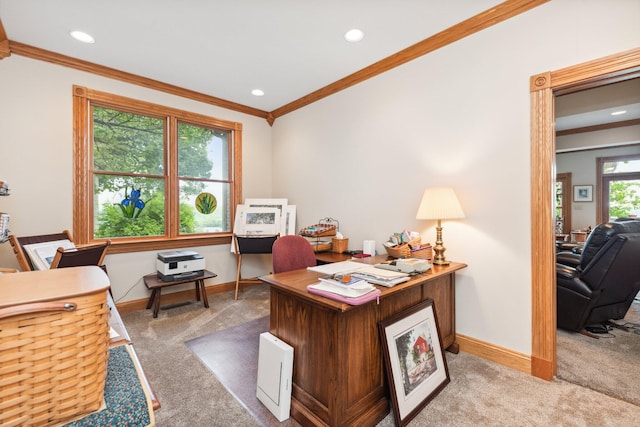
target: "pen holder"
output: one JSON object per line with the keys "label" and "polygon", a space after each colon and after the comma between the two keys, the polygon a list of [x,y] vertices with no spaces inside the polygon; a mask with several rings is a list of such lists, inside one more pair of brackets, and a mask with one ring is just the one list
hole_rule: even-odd
{"label": "pen holder", "polygon": [[332,250],[330,250],[334,253],[342,253],[346,251],[348,247],[348,238],[343,238],[339,239],[334,237],[333,239],[332,237]]}

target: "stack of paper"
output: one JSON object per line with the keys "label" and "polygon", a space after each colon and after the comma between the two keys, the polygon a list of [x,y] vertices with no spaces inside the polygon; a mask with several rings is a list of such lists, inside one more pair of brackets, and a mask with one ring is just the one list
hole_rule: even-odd
{"label": "stack of paper", "polygon": [[367,281],[367,282],[389,287],[395,286],[397,284],[405,282],[409,280],[409,275],[406,273],[399,272],[381,269],[370,266],[364,266],[352,273],[352,276]]}
{"label": "stack of paper", "polygon": [[391,287],[395,285],[409,280],[409,274],[401,272],[392,271],[376,268],[370,265],[352,261],[339,262],[316,266],[308,267],[309,270],[322,273],[329,275],[342,275],[349,274],[355,278],[363,280],[367,282],[384,286]]}
{"label": "stack of paper", "polygon": [[351,276],[349,280],[345,281],[341,280],[337,280],[334,276],[320,278],[318,283],[310,286],[312,289],[321,290],[349,298],[358,298],[377,289],[370,283],[364,280]]}
{"label": "stack of paper", "polygon": [[308,267],[308,270],[328,275],[345,274],[362,268],[365,264],[359,262],[349,261],[341,261],[343,262],[338,262]]}

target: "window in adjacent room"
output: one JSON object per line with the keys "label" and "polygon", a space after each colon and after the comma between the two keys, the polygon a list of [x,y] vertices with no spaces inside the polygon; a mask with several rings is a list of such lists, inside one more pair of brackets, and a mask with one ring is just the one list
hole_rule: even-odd
{"label": "window in adjacent room", "polygon": [[241,124],[226,121],[74,86],[74,114],[76,126],[75,148],[74,241],[86,243],[110,238],[117,252],[224,243],[228,243],[233,226],[233,211],[241,198],[240,175]]}
{"label": "window in adjacent room", "polygon": [[564,235],[569,233],[571,229],[571,190],[572,186],[571,181],[571,173],[559,173],[556,175],[555,190],[555,209],[556,231],[556,235],[561,237]]}
{"label": "window in adjacent room", "polygon": [[640,215],[640,155],[629,155],[625,156],[607,157],[597,159],[600,188],[600,205],[598,222],[602,222],[613,221],[620,218],[637,217]]}

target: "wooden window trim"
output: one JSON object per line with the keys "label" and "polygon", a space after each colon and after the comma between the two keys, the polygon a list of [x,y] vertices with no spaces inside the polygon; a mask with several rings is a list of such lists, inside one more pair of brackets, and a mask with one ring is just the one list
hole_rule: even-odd
{"label": "wooden window trim", "polygon": [[[130,110],[138,113],[143,112],[163,117],[173,117],[170,132],[177,132],[176,117],[182,122],[190,122],[228,129],[233,133],[232,156],[232,171],[233,183],[231,187],[230,205],[231,225],[234,221],[235,207],[242,202],[242,124],[213,118],[199,114],[94,90],[79,86],[73,86],[73,137],[74,143],[73,204],[73,236],[76,244],[87,244],[101,241],[103,239],[94,239],[92,234],[93,214],[93,177],[91,134],[90,103],[94,102],[104,106],[111,106],[120,110]],[[108,253],[118,253],[160,250],[187,247],[226,244],[230,244],[232,235],[232,230],[212,235],[196,235],[169,237],[163,236],[139,237],[113,239]],[[179,209],[175,201],[173,183],[170,179],[166,188],[168,210],[177,213]],[[167,224],[170,229],[168,232],[171,236],[179,228],[177,224]],[[177,148],[164,146],[170,157]],[[173,161],[165,167],[177,167]]]}
{"label": "wooden window trim", "polygon": [[609,183],[612,181],[627,179],[638,179],[638,172],[607,174],[603,173],[604,163],[611,161],[636,160],[640,159],[640,155],[636,154],[621,155],[606,157],[600,157],[596,158],[596,207],[596,225],[609,220]]}

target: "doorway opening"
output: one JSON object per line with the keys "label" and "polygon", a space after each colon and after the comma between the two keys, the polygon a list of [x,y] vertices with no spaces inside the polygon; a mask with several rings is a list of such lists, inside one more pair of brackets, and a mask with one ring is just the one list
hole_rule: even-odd
{"label": "doorway opening", "polygon": [[555,189],[555,163],[554,96],[561,94],[599,86],[640,76],[640,48],[563,69],[532,76],[530,88],[531,98],[531,201],[532,305],[532,341],[531,374],[550,381],[557,373],[556,344],[555,247],[554,193]]}

